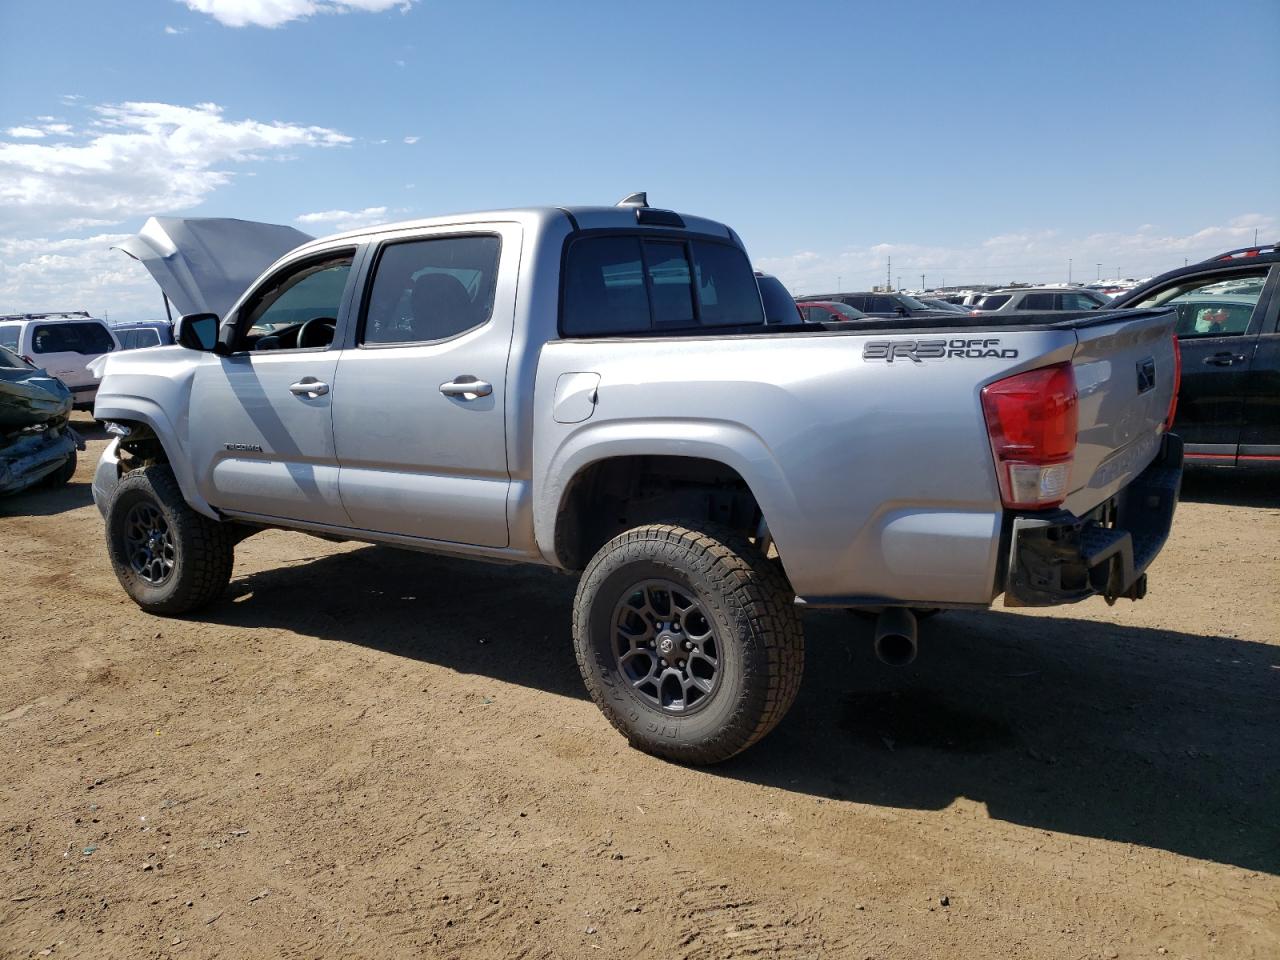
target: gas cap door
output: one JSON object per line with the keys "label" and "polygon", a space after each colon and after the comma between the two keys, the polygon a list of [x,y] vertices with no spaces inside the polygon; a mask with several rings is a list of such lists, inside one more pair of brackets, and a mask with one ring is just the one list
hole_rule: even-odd
{"label": "gas cap door", "polygon": [[589,372],[570,372],[561,374],[558,379],[553,401],[553,417],[556,422],[566,424],[581,422],[591,418],[596,405],[600,375]]}

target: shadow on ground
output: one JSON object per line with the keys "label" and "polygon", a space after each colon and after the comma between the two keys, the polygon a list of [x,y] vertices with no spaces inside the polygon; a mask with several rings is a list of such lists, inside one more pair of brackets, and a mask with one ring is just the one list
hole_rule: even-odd
{"label": "shadow on ground", "polygon": [[[807,680],[789,717],[765,742],[708,773],[839,800],[920,809],[941,809],[960,796],[984,803],[992,817],[1041,829],[1131,843],[1280,874],[1280,648],[1246,641],[1092,622],[1064,616],[1026,616],[996,612],[946,614],[922,625],[921,660],[905,670],[884,667],[870,654],[871,626],[841,612],[807,613]],[[352,643],[566,696],[585,696],[568,639],[574,579],[534,567],[504,567],[369,547],[236,579],[228,599],[203,616],[243,628],[280,627],[334,641]]]}
{"label": "shadow on ground", "polygon": [[1180,499],[1186,502],[1210,503],[1231,506],[1266,507],[1280,508],[1280,471],[1253,471],[1220,469],[1202,467],[1185,470]]}

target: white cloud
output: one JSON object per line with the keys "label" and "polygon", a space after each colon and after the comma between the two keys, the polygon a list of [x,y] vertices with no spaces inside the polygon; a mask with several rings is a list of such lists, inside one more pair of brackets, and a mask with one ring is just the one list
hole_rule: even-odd
{"label": "white cloud", "polygon": [[110,251],[108,247],[124,238],[125,234],[99,234],[90,237],[71,239],[24,239],[0,238],[0,313],[73,309],[85,309],[98,316],[109,313],[112,318],[133,319],[164,316],[160,290],[142,266],[118,251]]}
{"label": "white cloud", "polygon": [[45,137],[45,132],[41,129],[25,126],[18,126],[9,128],[5,131],[8,136],[16,138],[21,138],[37,139]]}
{"label": "white cloud", "polygon": [[370,225],[388,221],[388,208],[384,206],[375,206],[356,211],[338,210],[330,210],[303,214],[295,218],[298,223],[308,225],[322,225],[330,232],[338,233]]}
{"label": "white cloud", "polygon": [[45,133],[56,135],[67,135],[71,133],[72,129],[71,125],[64,123],[46,123],[43,129]]}
{"label": "white cloud", "polygon": [[[301,147],[327,147],[350,143],[351,138],[328,128],[287,123],[226,119],[220,106],[208,103],[192,107],[150,102],[129,102],[92,108],[96,119],[80,133],[89,138],[83,142],[50,144],[0,141],[0,233],[13,231],[21,224],[40,224],[42,230],[65,230],[112,223],[147,214],[182,210],[199,204],[211,191],[230,182],[234,175],[228,166],[262,159]],[[58,132],[73,132],[68,125],[55,125]]]}
{"label": "white cloud", "polygon": [[164,33],[168,35],[179,35],[187,32],[187,28],[182,28],[166,25],[164,28]]}
{"label": "white cloud", "polygon": [[403,143],[410,145],[416,144],[421,138],[418,136],[407,136],[403,138]]}
{"label": "white cloud", "polygon": [[317,14],[343,14],[355,12],[381,12],[394,8],[406,11],[415,0],[183,0],[190,9],[210,16],[224,25],[231,27],[257,26],[274,28],[294,20],[305,19]]}
{"label": "white cloud", "polygon": [[827,251],[802,250],[791,254],[756,257],[756,268],[776,275],[797,295],[835,291],[837,283],[846,291],[867,289],[885,281],[887,259],[892,258],[895,285],[918,290],[922,273],[927,287],[970,283],[1001,284],[1014,281],[1037,282],[1062,282],[1071,279],[1088,282],[1101,273],[1103,277],[1148,277],[1225,250],[1252,244],[1256,228],[1259,242],[1272,242],[1280,232],[1280,218],[1251,212],[1186,234],[1163,232],[1153,225],[1142,225],[1129,231],[1103,232],[1082,236],[1068,236],[1056,230],[1022,231],[1001,234],[966,245],[951,246],[905,243],[885,243]]}

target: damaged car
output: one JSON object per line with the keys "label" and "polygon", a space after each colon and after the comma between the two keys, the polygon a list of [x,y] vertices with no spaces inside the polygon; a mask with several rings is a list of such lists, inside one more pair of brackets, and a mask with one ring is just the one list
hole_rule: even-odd
{"label": "damaged car", "polygon": [[12,494],[40,484],[50,487],[63,486],[74,475],[77,464],[77,450],[83,450],[85,445],[68,423],[74,396],[64,383],[5,348],[0,346],[0,495]]}

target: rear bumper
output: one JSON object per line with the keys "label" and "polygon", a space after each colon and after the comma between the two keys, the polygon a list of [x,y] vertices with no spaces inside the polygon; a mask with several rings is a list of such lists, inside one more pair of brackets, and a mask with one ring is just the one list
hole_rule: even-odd
{"label": "rear bumper", "polygon": [[1005,579],[1005,606],[1047,606],[1077,602],[1098,594],[1113,602],[1118,598],[1141,599],[1146,593],[1145,571],[1167,540],[1179,494],[1183,464],[1183,441],[1172,433],[1163,437],[1160,452],[1152,463],[1123,490],[1082,518],[1062,510],[1042,514],[1014,516]]}

